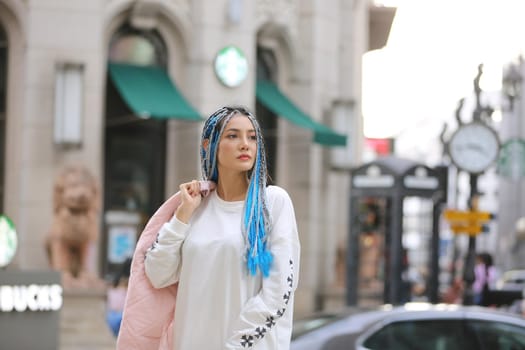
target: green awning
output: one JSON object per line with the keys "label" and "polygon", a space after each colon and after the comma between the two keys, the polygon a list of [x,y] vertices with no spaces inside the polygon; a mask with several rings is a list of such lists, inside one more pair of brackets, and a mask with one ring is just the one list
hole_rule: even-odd
{"label": "green awning", "polygon": [[288,120],[294,124],[314,131],[314,142],[327,146],[345,146],[347,141],[347,137],[334,131],[330,128],[313,120],[290,101],[278,88],[273,82],[265,80],[258,80],[256,87],[256,96],[258,101],[274,113]]}
{"label": "green awning", "polygon": [[192,107],[180,93],[164,69],[158,67],[148,66],[140,66],[124,64],[109,63],[108,68],[110,77],[128,107],[138,116],[148,118],[171,119],[171,118],[197,121],[201,121],[202,119],[198,112]]}

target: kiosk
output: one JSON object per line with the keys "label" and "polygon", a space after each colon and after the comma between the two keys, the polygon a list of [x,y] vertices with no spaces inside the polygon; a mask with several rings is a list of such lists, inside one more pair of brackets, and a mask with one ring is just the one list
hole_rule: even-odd
{"label": "kiosk", "polygon": [[383,303],[398,304],[412,300],[423,300],[434,302],[438,301],[438,290],[439,221],[442,205],[446,203],[447,187],[447,167],[438,167],[432,168],[414,161],[393,156],[386,156],[378,159],[352,170],[350,198],[349,233],[347,256],[347,286],[346,301],[347,305],[365,305],[369,303],[379,304]]}

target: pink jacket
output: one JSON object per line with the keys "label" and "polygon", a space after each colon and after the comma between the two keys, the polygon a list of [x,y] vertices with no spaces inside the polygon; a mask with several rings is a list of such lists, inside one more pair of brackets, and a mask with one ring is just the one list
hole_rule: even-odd
{"label": "pink jacket", "polygon": [[[137,243],[131,266],[131,272],[121,325],[117,341],[117,350],[142,350],[146,349],[173,350],[173,320],[177,291],[177,284],[155,290],[149,281],[145,273],[144,262],[146,252],[154,242],[162,225],[170,220],[181,201],[179,192],[164,202],[147,223]],[[201,181],[201,192],[205,195],[215,188],[214,183]]]}

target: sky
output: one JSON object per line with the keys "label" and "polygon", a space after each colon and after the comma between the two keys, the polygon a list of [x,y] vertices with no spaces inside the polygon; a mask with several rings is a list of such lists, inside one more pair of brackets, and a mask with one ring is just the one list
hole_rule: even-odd
{"label": "sky", "polygon": [[[485,91],[495,91],[501,89],[501,76],[503,67],[525,52],[525,0],[381,0],[385,5],[396,6],[397,11],[386,47],[366,53],[363,60],[363,111],[365,136],[376,138],[391,137],[396,138],[396,147],[401,153],[406,152],[415,157],[424,157],[429,152],[435,152],[440,146],[438,136],[445,122],[449,125],[449,130],[455,129],[454,118],[455,109],[460,98],[474,95],[473,81],[480,63],[485,65],[480,87]],[[466,112],[465,121],[470,116]]]}

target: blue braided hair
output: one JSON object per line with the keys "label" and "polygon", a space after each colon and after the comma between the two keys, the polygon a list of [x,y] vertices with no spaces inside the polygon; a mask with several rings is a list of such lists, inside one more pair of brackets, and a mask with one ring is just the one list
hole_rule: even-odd
{"label": "blue braided hair", "polygon": [[[248,110],[242,107],[222,107],[213,113],[206,121],[203,128],[200,151],[202,172],[204,179],[218,183],[217,153],[220,140],[226,125],[234,115],[242,115],[248,117],[254,128],[257,140],[257,151],[253,169],[248,173],[249,179],[249,184],[245,200],[242,224],[242,230],[246,245],[246,261],[248,270],[251,275],[256,275],[258,269],[266,278],[269,274],[273,258],[268,245],[268,234],[271,228],[271,220],[267,206],[266,189],[268,178],[264,142],[258,121]],[[207,147],[204,147],[204,140],[208,140]]]}

